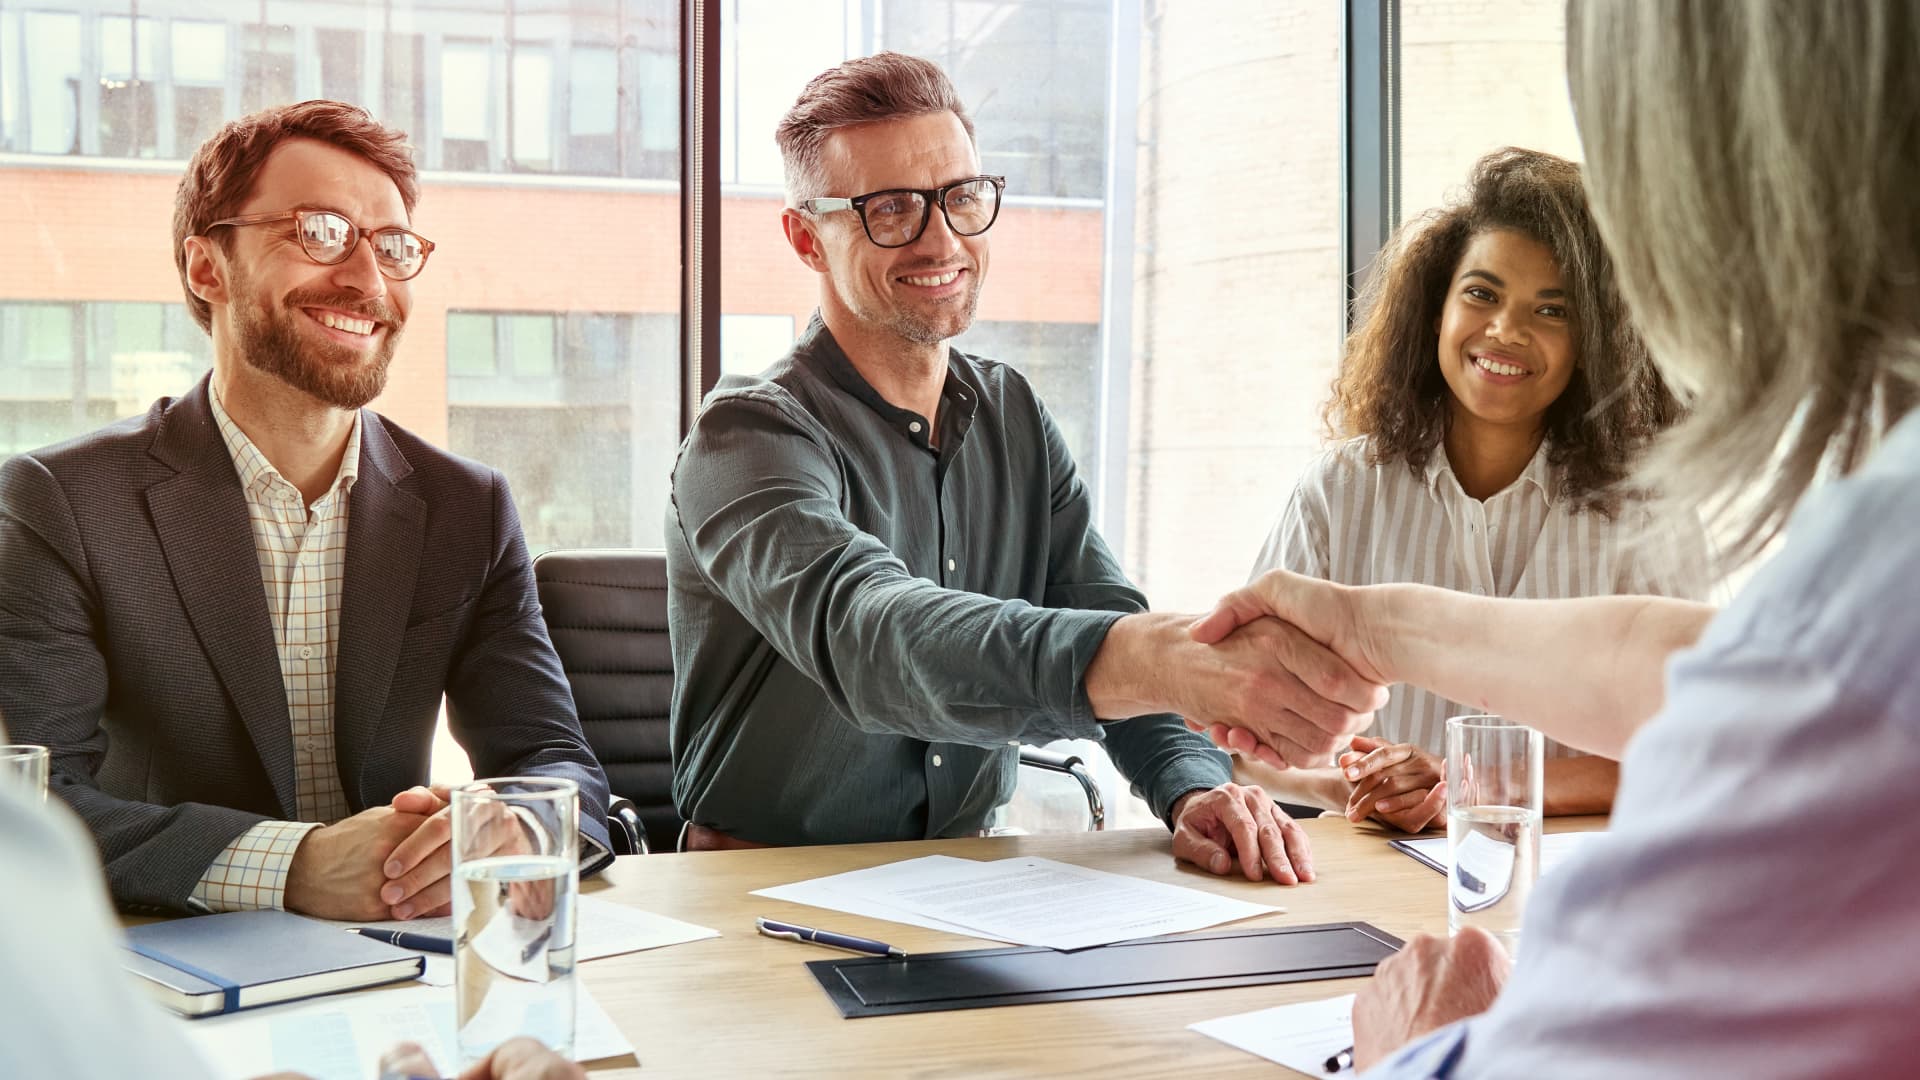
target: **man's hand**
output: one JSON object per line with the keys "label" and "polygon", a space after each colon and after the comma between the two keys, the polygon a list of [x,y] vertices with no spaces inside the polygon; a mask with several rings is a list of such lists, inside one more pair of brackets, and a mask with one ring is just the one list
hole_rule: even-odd
{"label": "man's hand", "polygon": [[1511,959],[1490,933],[1469,927],[1450,939],[1421,934],[1380,964],[1373,978],[1359,990],[1353,1009],[1355,1070],[1364,1071],[1407,1043],[1438,1028],[1485,1011],[1494,1001],[1511,972]]}
{"label": "man's hand", "polygon": [[296,850],[289,868],[284,898],[287,909],[325,919],[383,920],[393,916],[379,893],[388,880],[383,868],[390,855],[429,819],[421,814],[398,811],[391,807],[373,807],[334,824],[309,831]]}
{"label": "man's hand", "polygon": [[1349,821],[1360,822],[1370,816],[1405,832],[1420,832],[1442,816],[1446,803],[1444,761],[1413,744],[1395,744],[1358,735],[1353,739],[1353,752],[1341,755],[1340,765],[1347,780],[1353,784],[1346,811]]}
{"label": "man's hand", "polygon": [[380,900],[388,905],[391,919],[444,916],[451,913],[451,822],[450,789],[442,784],[431,787],[414,787],[398,793],[391,802],[395,810],[424,816],[423,823],[391,852],[382,869],[386,880],[380,889]]}
{"label": "man's hand", "polygon": [[1156,712],[1179,712],[1196,731],[1215,725],[1252,731],[1273,750],[1276,766],[1328,764],[1352,733],[1365,727],[1385,699],[1385,689],[1366,680],[1332,652],[1296,628],[1276,620],[1255,620],[1213,644],[1201,644],[1188,633],[1192,619],[1143,612],[1114,622],[1086,671],[1085,686],[1097,717],[1119,719]]}
{"label": "man's hand", "polygon": [[[1387,684],[1395,680],[1378,659],[1382,652],[1368,640],[1365,619],[1359,612],[1358,590],[1275,569],[1223,598],[1211,613],[1190,624],[1189,633],[1195,641],[1225,647],[1269,617],[1283,622],[1291,632],[1312,642],[1324,657],[1323,666],[1337,660],[1339,669],[1371,691],[1363,710],[1368,718],[1336,734],[1335,743],[1365,728],[1373,711],[1385,705]],[[1190,728],[1205,732],[1223,749],[1256,759],[1276,768],[1323,764],[1336,746],[1304,758],[1299,754],[1299,739],[1285,727],[1220,717],[1188,715]]]}
{"label": "man's hand", "polygon": [[1230,872],[1236,860],[1249,881],[1259,881],[1263,875],[1278,883],[1287,885],[1314,880],[1309,841],[1304,831],[1258,787],[1228,783],[1212,789],[1190,792],[1176,801],[1172,816],[1175,828],[1172,847],[1175,857],[1222,876]]}

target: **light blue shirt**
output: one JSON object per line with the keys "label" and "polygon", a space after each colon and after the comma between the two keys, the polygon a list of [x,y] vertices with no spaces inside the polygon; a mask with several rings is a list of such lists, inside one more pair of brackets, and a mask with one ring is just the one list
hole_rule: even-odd
{"label": "light blue shirt", "polygon": [[1813,496],[1796,515],[1783,550],[1669,667],[1666,707],[1629,743],[1610,833],[1541,882],[1526,918],[1516,971],[1493,1010],[1437,1032],[1369,1072],[1368,1077],[1763,1078],[1920,1075],[1920,414],[1901,423],[1864,470]]}

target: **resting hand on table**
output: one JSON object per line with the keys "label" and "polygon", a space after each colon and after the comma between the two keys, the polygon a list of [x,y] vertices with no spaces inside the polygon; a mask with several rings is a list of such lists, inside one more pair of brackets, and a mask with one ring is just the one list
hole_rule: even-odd
{"label": "resting hand on table", "polygon": [[1351,752],[1342,755],[1338,763],[1352,788],[1346,810],[1347,819],[1356,823],[1372,817],[1404,832],[1420,832],[1443,818],[1446,801],[1444,761],[1414,744],[1398,744],[1356,735]]}
{"label": "resting hand on table", "polygon": [[1451,938],[1419,935],[1378,965],[1374,975],[1357,994],[1352,1013],[1354,1032],[1354,1068],[1362,1072],[1404,1045],[1440,1027],[1482,1013],[1491,1006],[1511,972],[1512,960],[1493,936],[1478,928],[1467,928]]}
{"label": "resting hand on table", "polygon": [[321,918],[375,920],[398,917],[379,894],[389,880],[383,869],[390,855],[431,819],[425,815],[386,807],[373,807],[330,825],[308,831],[297,846],[289,866],[284,901],[289,910]]}
{"label": "resting hand on table", "polygon": [[1174,831],[1172,847],[1175,857],[1218,875],[1229,874],[1236,863],[1249,881],[1258,881],[1264,876],[1283,885],[1314,881],[1309,841],[1304,831],[1258,787],[1227,783],[1215,788],[1189,792],[1176,801],[1172,816]]}
{"label": "resting hand on table", "polygon": [[385,880],[379,888],[379,900],[389,908],[386,918],[402,920],[413,918],[446,916],[451,913],[451,820],[450,789],[443,784],[430,787],[415,786],[396,794],[392,801],[393,809],[422,816],[423,820],[387,857],[382,868]]}

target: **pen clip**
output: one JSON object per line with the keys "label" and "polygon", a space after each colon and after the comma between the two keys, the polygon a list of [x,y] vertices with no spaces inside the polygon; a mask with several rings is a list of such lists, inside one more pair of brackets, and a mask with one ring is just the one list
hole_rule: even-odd
{"label": "pen clip", "polygon": [[756,918],[756,925],[759,932],[764,936],[789,941],[805,943],[806,939],[795,929],[772,929],[776,925],[781,925],[764,918]]}

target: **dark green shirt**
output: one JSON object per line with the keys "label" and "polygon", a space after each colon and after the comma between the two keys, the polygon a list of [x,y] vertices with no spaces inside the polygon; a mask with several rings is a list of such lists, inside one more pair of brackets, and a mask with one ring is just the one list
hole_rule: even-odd
{"label": "dark green shirt", "polygon": [[1114,620],[1147,607],[1091,524],[1088,495],[1058,429],[1024,378],[1008,366],[951,350],[934,449],[923,416],[889,405],[860,375],[816,316],[789,355],[759,377],[726,376],[709,397],[676,461],[667,526],[670,620],[675,677],[671,730],[675,801],[684,816],[744,839],[783,844],[900,840],[972,834],[1012,795],[1019,744],[1062,738],[1103,739],[1120,770],[1163,819],[1179,795],[1229,779],[1227,758],[1170,714],[1099,723],[1083,686],[1084,673]]}

